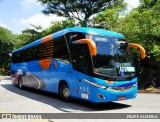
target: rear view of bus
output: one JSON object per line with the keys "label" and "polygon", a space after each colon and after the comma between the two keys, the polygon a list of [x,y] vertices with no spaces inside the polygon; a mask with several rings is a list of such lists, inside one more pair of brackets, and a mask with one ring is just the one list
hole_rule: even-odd
{"label": "rear view of bus", "polygon": [[[140,49],[141,57],[145,59],[145,51],[143,47],[137,44],[128,44],[128,43],[123,35],[115,32],[100,29],[90,28],[76,27],[68,28],[51,35],[52,38],[45,43],[53,42],[49,45],[53,45],[53,54],[49,58],[50,62],[46,63],[48,58],[44,59],[41,61],[32,60],[19,62],[18,64],[12,62],[12,79],[18,83],[20,80],[20,85],[25,85],[25,82],[28,83],[32,89],[34,84],[35,86],[34,80],[27,80],[33,76],[35,80],[39,79],[39,83],[43,84],[35,87],[35,88],[46,91],[53,92],[59,94],[61,98],[65,101],[69,101],[71,97],[92,102],[103,102],[116,101],[130,99],[135,98],[137,94],[137,78],[135,74],[135,69],[134,65],[132,51],[131,53],[132,48],[136,48]],[[54,54],[59,54],[57,53],[62,52],[65,48],[65,54],[67,54],[67,58],[59,58]],[[40,68],[39,67],[37,71],[36,65],[41,67],[40,63],[47,64],[47,68]],[[17,72],[19,72],[19,77],[15,77],[15,73],[17,76]],[[64,44],[66,48],[59,47]],[[28,46],[34,45],[34,42]],[[29,77],[26,76],[30,73]],[[36,43],[39,44],[38,40]],[[29,66],[32,65],[32,67]]]}

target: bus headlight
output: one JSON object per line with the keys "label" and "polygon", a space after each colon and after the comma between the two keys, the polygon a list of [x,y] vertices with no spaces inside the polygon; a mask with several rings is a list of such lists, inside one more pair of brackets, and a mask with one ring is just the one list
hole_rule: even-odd
{"label": "bus headlight", "polygon": [[90,81],[85,79],[84,80],[84,81],[96,87],[103,89],[107,89],[109,87],[101,85]]}

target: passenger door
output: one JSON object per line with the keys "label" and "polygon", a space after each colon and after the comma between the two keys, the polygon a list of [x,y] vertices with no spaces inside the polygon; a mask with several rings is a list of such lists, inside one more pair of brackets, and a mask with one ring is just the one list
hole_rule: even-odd
{"label": "passenger door", "polygon": [[86,99],[88,99],[88,95],[85,94],[89,92],[89,88],[86,84],[85,79],[88,80],[90,80],[91,71],[92,71],[91,59],[88,45],[86,44],[79,44],[77,45],[76,46],[77,57],[76,60],[76,70],[78,71],[77,74],[77,80],[76,84],[78,92],[78,97]]}

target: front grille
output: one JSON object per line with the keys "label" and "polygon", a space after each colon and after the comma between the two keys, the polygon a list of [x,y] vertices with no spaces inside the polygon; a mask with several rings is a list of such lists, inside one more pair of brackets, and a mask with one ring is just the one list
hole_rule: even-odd
{"label": "front grille", "polygon": [[133,84],[132,86],[122,87],[117,87],[119,86],[113,87],[109,87],[107,90],[115,92],[121,92],[128,91],[137,86],[137,83]]}

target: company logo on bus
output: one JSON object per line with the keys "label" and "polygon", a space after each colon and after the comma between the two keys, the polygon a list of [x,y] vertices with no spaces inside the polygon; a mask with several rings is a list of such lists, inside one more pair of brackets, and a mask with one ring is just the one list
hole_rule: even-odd
{"label": "company logo on bus", "polygon": [[121,87],[121,91],[124,92],[124,87]]}

